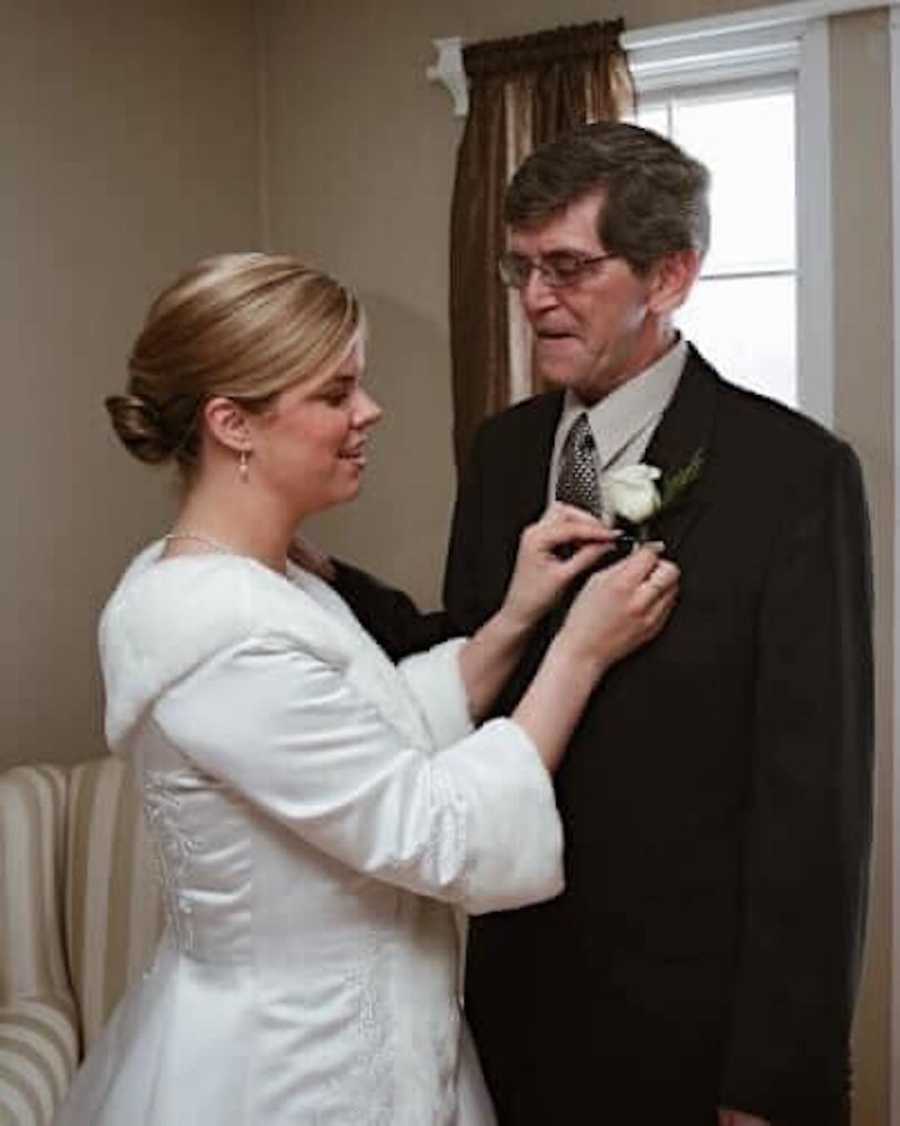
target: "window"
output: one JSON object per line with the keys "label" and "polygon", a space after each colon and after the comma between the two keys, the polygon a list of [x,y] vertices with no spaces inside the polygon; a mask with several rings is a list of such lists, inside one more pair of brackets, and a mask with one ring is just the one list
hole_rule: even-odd
{"label": "window", "polygon": [[829,55],[827,18],[798,16],[804,4],[790,4],[628,32],[623,38],[639,95],[638,122],[672,137],[709,166],[713,175],[711,249],[698,285],[679,318],[680,326],[727,378],[794,405],[830,427],[833,419],[834,318]]}
{"label": "window", "polygon": [[797,370],[797,323],[795,105],[794,83],[762,80],[651,95],[640,100],[637,123],[671,138],[710,168],[712,229],[710,249],[691,299],[676,319],[681,330],[728,379],[794,406],[798,405]]}

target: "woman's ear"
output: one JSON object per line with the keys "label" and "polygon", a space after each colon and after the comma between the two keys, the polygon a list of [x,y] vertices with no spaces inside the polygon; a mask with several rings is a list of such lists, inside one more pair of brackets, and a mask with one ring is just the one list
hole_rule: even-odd
{"label": "woman's ear", "polygon": [[206,402],[203,413],[206,426],[211,437],[225,447],[238,453],[252,451],[252,438],[245,409],[237,401],[221,396],[216,396]]}
{"label": "woman's ear", "polygon": [[698,276],[702,262],[700,254],[694,250],[682,250],[665,255],[651,270],[650,281],[649,303],[651,311],[659,315],[665,315],[673,312],[685,302]]}

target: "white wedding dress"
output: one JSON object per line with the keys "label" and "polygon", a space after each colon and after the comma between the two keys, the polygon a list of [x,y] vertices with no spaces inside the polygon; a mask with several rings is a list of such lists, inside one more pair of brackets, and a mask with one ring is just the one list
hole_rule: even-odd
{"label": "white wedding dress", "polygon": [[153,966],[121,1002],[79,1074],[55,1122],[57,1126],[488,1126],[494,1117],[461,1015],[459,988],[464,913],[515,907],[561,891],[561,832],[548,776],[525,732],[506,719],[470,731],[455,641],[393,666],[329,586],[296,569],[288,580],[241,556],[201,555],[162,559],[159,542],[136,558],[107,606],[101,625],[101,653],[107,692],[107,734],[112,750],[132,755],[145,809],[157,841],[167,909],[166,930]]}

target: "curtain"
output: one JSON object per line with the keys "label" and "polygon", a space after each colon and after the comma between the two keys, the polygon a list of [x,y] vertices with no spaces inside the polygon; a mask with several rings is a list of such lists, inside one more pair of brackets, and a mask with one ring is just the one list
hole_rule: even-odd
{"label": "curtain", "polygon": [[586,122],[617,119],[633,108],[634,92],[625,54],[620,44],[623,21],[617,20],[541,32],[518,38],[472,44],[463,50],[463,60],[470,88],[470,110],[459,150],[451,214],[451,251],[450,304],[455,456],[458,468],[463,467],[474,432],[485,417],[534,392],[530,372],[530,339],[515,294],[508,293],[497,274],[497,258],[504,248],[503,195],[513,172],[534,147]]}

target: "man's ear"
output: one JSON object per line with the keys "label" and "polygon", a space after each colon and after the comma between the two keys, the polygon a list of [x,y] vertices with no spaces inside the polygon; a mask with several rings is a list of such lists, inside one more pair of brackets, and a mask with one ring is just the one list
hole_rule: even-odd
{"label": "man's ear", "polygon": [[225,447],[237,453],[252,451],[252,440],[246,412],[242,406],[234,400],[221,396],[216,396],[207,401],[203,411],[205,423],[211,437]]}
{"label": "man's ear", "polygon": [[650,289],[648,301],[651,311],[659,315],[671,314],[685,302],[699,273],[702,261],[700,254],[694,250],[683,250],[668,254],[652,267],[650,275]]}

